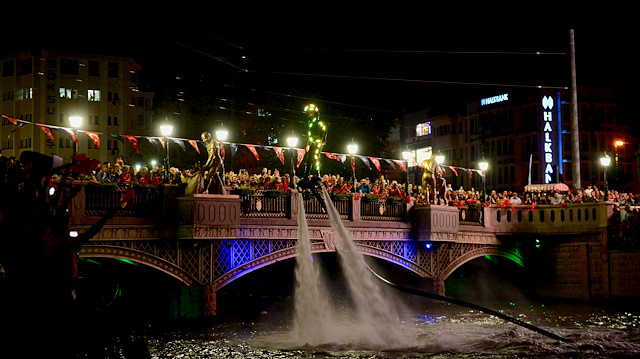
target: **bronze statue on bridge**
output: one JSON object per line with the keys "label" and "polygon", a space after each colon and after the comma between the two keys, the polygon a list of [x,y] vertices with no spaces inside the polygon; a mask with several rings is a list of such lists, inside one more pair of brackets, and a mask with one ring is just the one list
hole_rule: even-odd
{"label": "bronze statue on bridge", "polygon": [[206,162],[200,169],[196,175],[195,188],[189,187],[186,192],[188,193],[209,194],[226,194],[226,190],[224,188],[224,183],[218,171],[222,167],[223,160],[221,156],[220,145],[217,141],[213,140],[211,134],[205,131],[201,135],[202,140],[206,144],[208,157]]}
{"label": "bronze statue on bridge", "polygon": [[446,189],[446,180],[442,177],[440,166],[433,155],[431,146],[426,148],[426,158],[421,162],[422,170],[422,180],[423,194],[425,197],[425,202],[437,204],[440,198],[446,203],[447,202]]}

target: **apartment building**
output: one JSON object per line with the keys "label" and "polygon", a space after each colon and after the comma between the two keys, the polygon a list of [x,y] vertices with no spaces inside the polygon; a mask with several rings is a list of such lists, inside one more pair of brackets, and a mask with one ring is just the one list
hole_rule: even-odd
{"label": "apartment building", "polygon": [[[138,63],[128,57],[108,56],[63,52],[52,50],[38,50],[0,56],[0,92],[2,96],[0,112],[21,121],[16,126],[3,116],[0,132],[2,155],[18,157],[22,151],[35,151],[49,155],[57,155],[68,161],[76,150],[100,161],[112,161],[118,156],[134,161],[138,156],[135,150],[121,135],[149,135],[153,112],[153,94],[141,92],[138,85],[141,67]],[[75,116],[82,117],[82,124],[73,132],[77,134],[78,146],[65,128],[72,128],[69,118]],[[99,143],[94,142],[83,130],[99,133]],[[52,139],[37,125],[44,125],[52,131]]]}

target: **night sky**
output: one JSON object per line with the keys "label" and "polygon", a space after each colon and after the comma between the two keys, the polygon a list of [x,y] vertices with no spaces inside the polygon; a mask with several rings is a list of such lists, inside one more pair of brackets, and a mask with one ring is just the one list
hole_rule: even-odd
{"label": "night sky", "polygon": [[[538,4],[525,11],[497,8],[496,4],[477,9],[464,8],[386,7],[349,8],[333,6],[328,3],[321,6],[265,6],[258,8],[252,5],[180,8],[145,14],[127,13],[103,15],[93,14],[91,18],[42,15],[43,20],[17,30],[2,43],[3,52],[27,48],[56,47],[81,52],[95,52],[132,57],[142,65],[149,90],[173,92],[171,80],[177,77],[206,84],[207,90],[219,93],[235,87],[235,93],[250,92],[284,98],[315,100],[325,107],[341,106],[341,110],[366,112],[366,116],[398,117],[401,112],[426,108],[445,109],[451,104],[507,92],[511,88],[542,86],[555,87],[570,87],[569,46],[569,29],[575,29],[577,77],[579,86],[597,86],[623,88],[631,74],[632,25],[623,16],[629,11],[599,9],[587,10]],[[620,102],[628,102],[631,96],[630,92],[620,92]]]}

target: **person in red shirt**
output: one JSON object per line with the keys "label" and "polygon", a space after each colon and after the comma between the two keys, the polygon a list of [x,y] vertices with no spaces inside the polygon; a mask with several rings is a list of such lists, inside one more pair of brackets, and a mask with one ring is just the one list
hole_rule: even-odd
{"label": "person in red shirt", "polygon": [[389,190],[389,196],[393,197],[397,197],[401,198],[403,197],[403,193],[399,189],[396,181],[394,180],[391,185],[391,187]]}
{"label": "person in red shirt", "polygon": [[121,175],[120,176],[120,183],[127,184],[131,184],[132,178],[132,177],[129,166],[125,165],[124,167],[123,165],[123,171]]}
{"label": "person in red shirt", "polygon": [[331,192],[336,193],[346,193],[347,191],[347,187],[345,183],[344,184],[344,180],[341,176],[333,187],[331,191]]}
{"label": "person in red shirt", "polygon": [[153,176],[151,180],[151,184],[155,186],[159,186],[162,182],[158,171],[154,171]]}

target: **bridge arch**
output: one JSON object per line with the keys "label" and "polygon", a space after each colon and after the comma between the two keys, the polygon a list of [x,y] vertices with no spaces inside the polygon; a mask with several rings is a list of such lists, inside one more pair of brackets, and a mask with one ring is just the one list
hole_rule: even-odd
{"label": "bridge arch", "polygon": [[103,245],[93,245],[89,244],[83,246],[80,252],[80,257],[85,258],[102,258],[125,259],[145,265],[154,268],[171,276],[179,280],[186,285],[191,285],[199,282],[194,278],[190,274],[178,266],[164,259],[139,250],[128,248]]}
{"label": "bridge arch", "polygon": [[500,256],[511,260],[520,266],[524,266],[523,258],[517,253],[495,247],[490,247],[482,247],[471,250],[461,255],[450,262],[442,271],[438,276],[440,280],[444,281],[446,279],[457,269],[466,263],[474,259],[489,255]]}
{"label": "bridge arch", "polygon": [[[291,247],[273,252],[268,255],[249,261],[233,269],[212,281],[212,286],[216,291],[237,279],[256,270],[274,263],[278,261],[295,258],[297,254],[297,247]],[[422,277],[429,277],[430,275],[427,270],[408,260],[402,257],[387,251],[374,247],[361,244],[355,244],[361,254],[378,258],[393,263],[411,271]],[[311,253],[318,253],[336,252],[336,250],[327,248],[324,242],[313,242],[311,245]]]}

